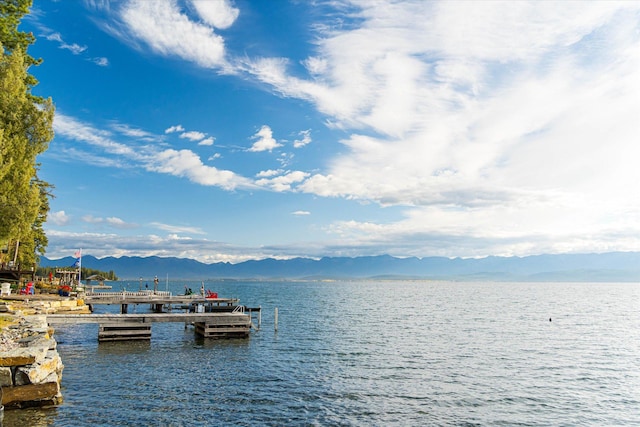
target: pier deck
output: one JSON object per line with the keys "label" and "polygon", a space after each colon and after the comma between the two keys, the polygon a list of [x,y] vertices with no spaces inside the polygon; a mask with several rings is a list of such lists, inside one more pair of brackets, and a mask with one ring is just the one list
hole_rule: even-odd
{"label": "pier deck", "polygon": [[51,325],[62,324],[99,323],[98,342],[110,341],[151,340],[151,324],[158,322],[182,322],[186,324],[191,323],[195,326],[195,333],[205,338],[245,338],[249,336],[250,330],[253,325],[251,315],[239,310],[238,312],[216,313],[155,313],[133,314],[53,314],[47,315],[47,322]]}
{"label": "pier deck", "polygon": [[243,313],[151,313],[129,314],[46,314],[47,322],[52,325],[58,324],[97,323],[140,323],[169,322],[181,322],[185,323],[198,322],[206,322],[209,320],[216,320],[230,316],[243,317],[250,320],[249,314]]}
{"label": "pier deck", "polygon": [[[82,296],[85,302],[91,306],[100,304],[121,306],[120,313],[82,314],[47,314],[47,320],[50,325],[60,324],[91,323],[99,324],[98,341],[147,340],[151,339],[151,324],[158,322],[179,322],[194,325],[196,334],[208,338],[219,338],[248,337],[251,327],[258,329],[252,322],[252,313],[257,312],[260,317],[260,308],[247,308],[239,304],[239,298],[206,298],[200,295],[172,295],[168,292],[129,292],[102,292],[88,293]],[[138,313],[128,313],[129,305],[147,304],[151,306],[152,312]]]}

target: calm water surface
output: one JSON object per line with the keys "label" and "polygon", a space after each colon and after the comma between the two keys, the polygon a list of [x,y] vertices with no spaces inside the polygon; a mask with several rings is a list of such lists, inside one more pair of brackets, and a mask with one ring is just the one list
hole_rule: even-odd
{"label": "calm water surface", "polygon": [[[205,287],[250,306],[262,305],[262,329],[246,340],[219,341],[196,339],[192,328],[185,329],[184,324],[153,324],[151,342],[97,344],[97,325],[64,326],[57,329],[58,350],[65,365],[62,381],[64,404],[52,410],[5,411],[4,426],[156,426],[264,425],[269,426],[409,426],[442,425],[468,426],[515,425],[566,426],[640,425],[640,284],[390,282],[276,282],[205,282]],[[185,282],[168,284],[173,293],[182,293]],[[279,331],[274,331],[274,308],[279,308]],[[198,290],[201,282],[188,284]]]}

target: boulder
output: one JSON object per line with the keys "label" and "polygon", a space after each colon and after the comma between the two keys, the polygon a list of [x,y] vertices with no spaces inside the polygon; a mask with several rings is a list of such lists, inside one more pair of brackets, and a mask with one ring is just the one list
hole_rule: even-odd
{"label": "boulder", "polygon": [[61,402],[62,398],[60,394],[60,384],[56,381],[39,384],[33,384],[9,387],[3,387],[2,392],[2,403],[5,407],[20,406],[39,406],[46,402],[48,404],[57,404]]}
{"label": "boulder", "polygon": [[39,363],[28,366],[16,368],[14,383],[16,386],[41,383],[52,374],[57,374],[58,372],[62,372],[63,366],[61,359],[57,351],[49,351],[45,359]]}

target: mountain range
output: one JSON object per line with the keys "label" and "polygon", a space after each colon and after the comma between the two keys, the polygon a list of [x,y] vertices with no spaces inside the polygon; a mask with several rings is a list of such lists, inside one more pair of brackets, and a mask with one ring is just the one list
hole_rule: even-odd
{"label": "mountain range", "polygon": [[[640,281],[640,252],[611,252],[596,254],[560,254],[520,257],[448,258],[444,257],[400,258],[387,255],[355,257],[324,257],[320,259],[298,258],[285,260],[269,259],[247,261],[235,264],[227,263],[206,264],[192,259],[165,257],[112,257],[98,258],[88,255],[82,257],[82,266],[106,272],[113,271],[121,280],[148,279],[155,276],[186,280],[239,279],[278,280],[287,279],[300,280],[351,279],[404,279],[526,281],[592,281],[596,282],[619,281],[627,282]],[[65,268],[74,265],[75,258],[48,259],[42,256],[40,266]]]}

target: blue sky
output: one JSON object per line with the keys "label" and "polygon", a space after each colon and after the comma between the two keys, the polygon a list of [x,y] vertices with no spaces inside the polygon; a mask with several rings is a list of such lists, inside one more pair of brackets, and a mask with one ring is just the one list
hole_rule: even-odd
{"label": "blue sky", "polygon": [[368,255],[473,257],[640,250],[640,73],[640,2],[588,2],[262,1],[86,1],[37,1],[20,28],[37,35],[29,53],[45,61],[30,70],[40,81],[34,93],[52,98],[56,106],[55,138],[41,158],[41,177],[56,186],[46,230],[49,239],[48,258],[70,256],[79,248],[93,256],[177,256],[208,262],[240,262],[246,259]]}

